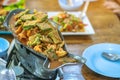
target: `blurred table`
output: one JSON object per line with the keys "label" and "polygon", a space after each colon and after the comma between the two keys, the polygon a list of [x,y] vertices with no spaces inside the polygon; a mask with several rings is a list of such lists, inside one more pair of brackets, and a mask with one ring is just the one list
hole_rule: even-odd
{"label": "blurred table", "polygon": [[[106,9],[103,5],[104,0],[97,0],[99,1],[91,2],[88,9],[87,15],[95,31],[95,35],[91,35],[90,37],[90,35],[86,36],[82,35],[78,36],[64,36],[65,40],[65,41],[67,44],[68,51],[74,54],[78,54],[81,55],[84,50],[88,47],[94,44],[99,43],[107,42],[110,43],[115,43],[119,44],[120,42],[120,31],[119,33],[120,29],[120,22],[117,16],[111,12],[112,11]],[[60,7],[58,3],[58,0],[26,0],[25,7],[31,9],[35,9],[43,11],[63,11]],[[104,76],[98,75],[100,74],[95,73],[89,69],[84,65],[82,68],[82,72],[85,79],[88,80],[119,80],[117,79],[109,78]],[[12,35],[0,35],[0,37],[3,37],[7,39],[11,42],[13,38]],[[81,7],[79,10],[80,10],[83,8]]]}

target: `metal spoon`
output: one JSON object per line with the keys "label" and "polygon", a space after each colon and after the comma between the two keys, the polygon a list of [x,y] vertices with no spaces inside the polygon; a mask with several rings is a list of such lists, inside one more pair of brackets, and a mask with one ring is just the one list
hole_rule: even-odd
{"label": "metal spoon", "polygon": [[119,54],[111,53],[104,52],[103,51],[102,56],[107,59],[112,61],[116,61],[120,60],[120,55]]}

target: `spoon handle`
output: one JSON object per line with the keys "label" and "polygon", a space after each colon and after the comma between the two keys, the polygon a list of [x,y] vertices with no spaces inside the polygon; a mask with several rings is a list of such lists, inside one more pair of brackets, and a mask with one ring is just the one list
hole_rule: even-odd
{"label": "spoon handle", "polygon": [[81,20],[84,16],[84,13],[86,13],[90,2],[89,0],[86,0],[85,3],[84,7],[80,15]]}
{"label": "spoon handle", "polygon": [[104,52],[102,54],[103,57],[109,60],[114,61],[120,60],[120,56],[117,54]]}
{"label": "spoon handle", "polygon": [[72,0],[66,0],[68,1],[68,5],[73,6],[73,4]]}

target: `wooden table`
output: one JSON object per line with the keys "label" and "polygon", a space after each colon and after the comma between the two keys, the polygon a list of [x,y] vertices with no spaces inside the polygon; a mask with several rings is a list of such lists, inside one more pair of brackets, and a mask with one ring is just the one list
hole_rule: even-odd
{"label": "wooden table", "polygon": [[[65,43],[66,41],[68,48],[67,46],[68,51],[74,54],[78,54],[81,55],[84,50],[88,47],[94,44],[106,42],[111,43],[115,43],[119,44],[120,42],[120,31],[119,33],[120,29],[120,22],[117,16],[111,12],[112,11],[106,9],[103,5],[104,0],[97,0],[99,1],[91,2],[88,9],[87,15],[95,31],[95,35],[87,36],[81,35],[83,36],[64,36],[65,40]],[[58,3],[58,0],[26,0],[26,8],[33,9],[35,9],[45,11],[63,11],[60,7]],[[85,79],[88,80],[119,80],[117,79],[109,78],[104,76],[98,75],[100,74],[95,73],[88,68],[84,65],[82,68],[82,73]],[[11,42],[13,38],[12,35],[0,35],[0,37],[3,37],[7,39]],[[80,10],[83,8],[81,7],[79,10]]]}

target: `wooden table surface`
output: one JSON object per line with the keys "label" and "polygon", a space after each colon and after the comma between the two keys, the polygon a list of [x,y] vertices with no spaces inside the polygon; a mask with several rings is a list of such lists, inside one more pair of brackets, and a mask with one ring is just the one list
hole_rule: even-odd
{"label": "wooden table surface", "polygon": [[[111,12],[112,11],[106,9],[103,5],[104,0],[97,0],[99,1],[91,2],[88,8],[87,15],[95,31],[95,34],[93,35],[83,36],[85,35],[75,36],[64,36],[66,44],[67,44],[67,48],[70,53],[77,54],[81,55],[84,50],[88,47],[94,44],[101,43],[106,43],[104,42],[111,43],[115,43],[119,44],[120,42],[120,22],[117,16]],[[58,0],[26,0],[26,5],[25,3],[26,8],[33,9],[35,9],[45,11],[63,11],[60,7],[58,3]],[[85,79],[86,80],[119,80],[117,79],[109,78],[104,76],[98,75],[100,74],[95,73],[88,68],[84,65],[82,68],[82,73]],[[3,37],[7,39],[11,42],[13,38],[12,35],[0,35],[0,37]],[[80,10],[83,8],[81,7],[79,10]],[[88,54],[89,56],[89,53]]]}

